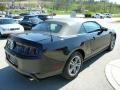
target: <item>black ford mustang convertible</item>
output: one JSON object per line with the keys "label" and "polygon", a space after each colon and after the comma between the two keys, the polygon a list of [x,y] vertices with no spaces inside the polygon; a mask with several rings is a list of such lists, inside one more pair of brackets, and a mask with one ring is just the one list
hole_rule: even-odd
{"label": "black ford mustang convertible", "polygon": [[110,51],[114,48],[116,37],[116,33],[113,31],[109,29],[103,27],[98,23],[96,21],[92,21],[71,19],[52,19],[44,22],[42,22],[33,28],[31,32],[27,32],[15,35],[11,35],[10,39],[8,39],[5,47],[6,59],[10,66],[12,67],[19,72],[25,75],[27,75],[36,78],[44,78],[50,76],[57,75],[55,74],[60,74],[67,79],[72,79],[76,77],[80,71],[84,61],[88,60],[89,59],[99,53],[105,50],[109,50]]}

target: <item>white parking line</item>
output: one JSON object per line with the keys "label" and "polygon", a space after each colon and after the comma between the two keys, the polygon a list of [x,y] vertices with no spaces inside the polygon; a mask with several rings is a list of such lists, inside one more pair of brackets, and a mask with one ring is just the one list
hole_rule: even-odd
{"label": "white parking line", "polygon": [[0,63],[0,69],[7,67],[8,65],[5,61],[5,54],[3,46],[4,47],[6,43],[6,40],[0,40],[0,61],[1,65]]}

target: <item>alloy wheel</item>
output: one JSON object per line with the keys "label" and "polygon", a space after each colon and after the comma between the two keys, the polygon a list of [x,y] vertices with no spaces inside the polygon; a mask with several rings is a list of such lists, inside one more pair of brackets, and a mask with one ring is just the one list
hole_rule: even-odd
{"label": "alloy wheel", "polygon": [[69,75],[73,77],[74,75],[75,77],[76,73],[77,75],[81,67],[81,58],[78,56],[74,56],[71,60],[69,64],[68,71]]}
{"label": "alloy wheel", "polygon": [[115,45],[115,37],[113,36],[111,40],[111,46],[110,44],[111,49],[113,49]]}

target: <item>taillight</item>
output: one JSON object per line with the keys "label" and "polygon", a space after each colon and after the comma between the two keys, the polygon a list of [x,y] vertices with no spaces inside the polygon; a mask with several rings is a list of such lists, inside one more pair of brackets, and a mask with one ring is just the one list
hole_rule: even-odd
{"label": "taillight", "polygon": [[24,48],[24,50],[22,54],[26,55],[27,56],[37,56],[38,54],[38,49],[35,47],[25,45]]}
{"label": "taillight", "polygon": [[29,56],[38,56],[39,52],[38,48],[32,46],[21,44],[23,43],[15,42],[13,44],[13,41],[9,40],[7,42],[7,48],[8,48],[13,51],[22,55]]}
{"label": "taillight", "polygon": [[29,54],[34,56],[38,54],[37,52],[37,48],[33,47],[30,47]]}
{"label": "taillight", "polygon": [[15,46],[15,42],[12,40],[7,40],[6,46],[4,46],[12,50],[12,48],[13,50]]}

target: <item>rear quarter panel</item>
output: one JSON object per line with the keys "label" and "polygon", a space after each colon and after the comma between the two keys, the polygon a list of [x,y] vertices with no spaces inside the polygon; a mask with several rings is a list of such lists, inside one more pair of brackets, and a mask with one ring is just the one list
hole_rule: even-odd
{"label": "rear quarter panel", "polygon": [[69,37],[60,38],[56,40],[51,43],[44,45],[43,46],[45,51],[44,54],[46,57],[51,58],[54,60],[56,60],[62,62],[66,62],[72,53],[75,52],[75,51],[80,49],[84,51],[85,55],[86,56],[90,54],[91,52],[89,40],[89,36],[88,38],[87,34],[83,34],[85,35],[80,35],[72,36],[68,38]]}

